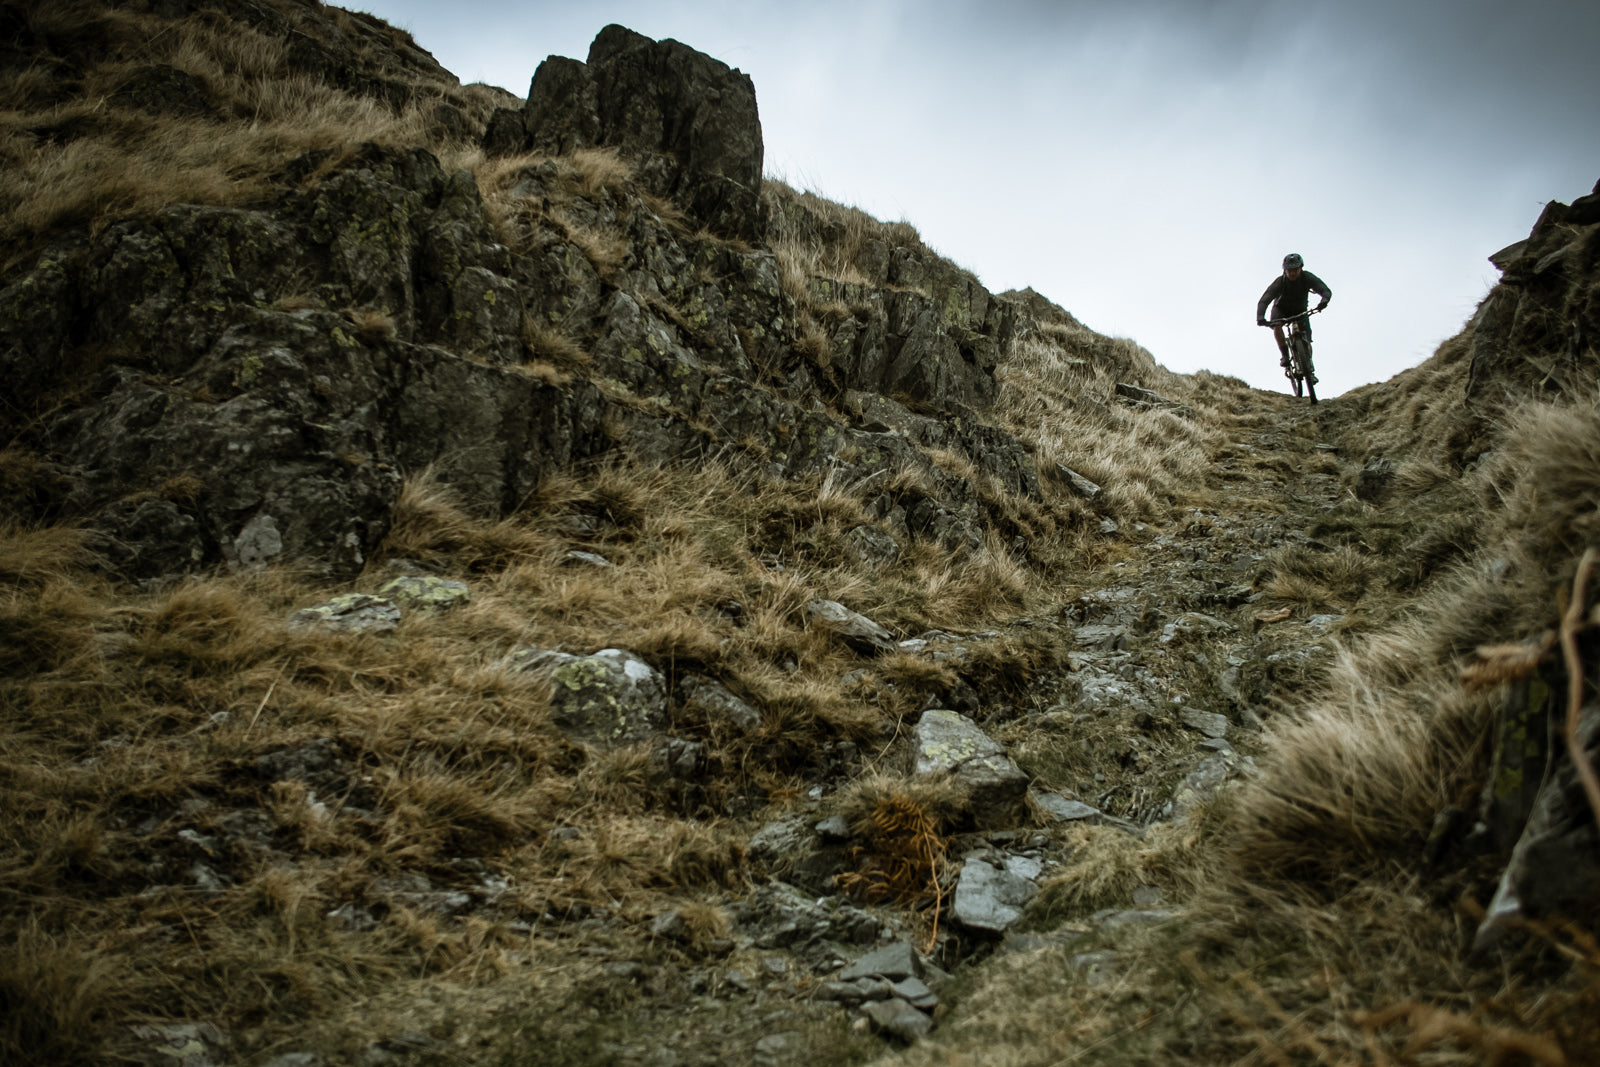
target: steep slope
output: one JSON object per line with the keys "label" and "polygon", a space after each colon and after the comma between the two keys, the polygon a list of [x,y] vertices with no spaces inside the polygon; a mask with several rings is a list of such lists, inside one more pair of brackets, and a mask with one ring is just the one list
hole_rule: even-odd
{"label": "steep slope", "polygon": [[[552,56],[523,100],[459,83],[410,40],[371,17],[290,1],[4,7],[13,62],[0,84],[8,168],[0,359],[7,381],[0,537],[0,827],[0,1053],[23,1062],[296,1063],[1156,1062],[1484,1062],[1512,1052],[1543,1064],[1593,1059],[1592,822],[1556,723],[1574,666],[1545,639],[1595,530],[1594,226],[1586,200],[1550,208],[1469,330],[1422,367],[1314,410],[1214,375],[1179,376],[1030,291],[995,295],[914,232],[766,180],[750,79],[683,45],[607,26],[584,62]],[[1526,641],[1497,653],[1464,685],[1478,644]]]}

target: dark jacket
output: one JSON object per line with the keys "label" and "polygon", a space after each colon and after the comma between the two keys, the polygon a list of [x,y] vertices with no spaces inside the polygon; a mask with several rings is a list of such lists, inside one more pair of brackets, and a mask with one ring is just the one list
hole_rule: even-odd
{"label": "dark jacket", "polygon": [[1268,304],[1275,302],[1271,318],[1278,319],[1289,317],[1307,311],[1308,293],[1315,292],[1321,297],[1321,305],[1326,305],[1331,299],[1331,290],[1320,278],[1302,268],[1298,278],[1292,281],[1282,274],[1275,278],[1258,301],[1256,316],[1258,320],[1264,318]]}

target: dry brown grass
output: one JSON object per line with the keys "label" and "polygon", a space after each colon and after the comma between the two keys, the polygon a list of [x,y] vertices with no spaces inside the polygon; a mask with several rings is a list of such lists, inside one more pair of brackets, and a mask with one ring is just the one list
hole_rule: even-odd
{"label": "dry brown grass", "polygon": [[[700,531],[662,503],[712,510],[729,505],[725,482],[615,471],[587,482],[551,482],[530,521],[474,519],[432,478],[409,485],[387,553],[428,561],[475,582],[475,602],[444,617],[409,617],[392,638],[291,635],[280,620],[320,591],[274,575],[194,581],[166,593],[133,596],[93,584],[68,549],[74,537],[14,530],[11,543],[32,547],[13,573],[3,644],[20,658],[0,687],[0,763],[11,786],[0,819],[13,852],[0,867],[4,943],[18,950],[0,971],[9,994],[5,1053],[57,1063],[98,1057],[116,1034],[105,1022],[135,1013],[220,1020],[289,1018],[330,1008],[412,973],[483,983],[509,971],[528,939],[481,920],[457,921],[410,906],[393,908],[365,935],[340,931],[322,917],[339,906],[362,901],[378,879],[409,871],[440,875],[465,856],[511,879],[524,916],[564,915],[578,906],[633,913],[670,894],[684,897],[741,883],[741,837],[712,816],[689,821],[672,813],[644,773],[648,755],[640,748],[584,756],[549,727],[547,687],[484,668],[519,643],[595,648],[639,637],[668,672],[688,658],[730,677],[747,671],[774,724],[732,757],[780,782],[790,761],[804,761],[820,733],[862,728],[832,682],[844,654],[806,634],[794,603],[815,589],[749,582],[748,564],[704,551]],[[302,781],[268,782],[230,770],[321,737],[364,778],[367,798],[354,802]],[[259,864],[231,848],[204,860],[226,880],[209,893],[185,890],[187,863],[178,827],[226,840],[231,817],[264,812],[276,847],[297,862]],[[744,660],[736,622],[706,613],[731,595],[745,598],[754,620],[805,651],[801,679]],[[614,575],[561,567],[555,524],[573,515],[595,516],[621,569]],[[149,877],[125,857],[138,850],[160,857],[176,887],[155,897],[136,895]],[[714,905],[701,906],[702,941],[722,930]],[[148,812],[166,829],[130,829],[132,814]],[[561,825],[581,828],[572,840],[550,836]]]}
{"label": "dry brown grass", "polygon": [[1210,463],[1209,449],[1218,438],[1205,419],[1188,418],[1167,409],[1134,409],[1116,402],[1115,387],[1120,380],[1139,383],[1183,401],[1181,381],[1156,365],[1151,355],[1130,341],[1105,338],[1084,328],[1052,325],[1016,343],[996,375],[1002,387],[996,408],[1013,432],[1034,448],[1036,463],[1044,472],[1062,464],[1101,486],[1103,493],[1094,503],[1116,517],[1147,520],[1166,517],[1203,485]]}
{"label": "dry brown grass", "polygon": [[1350,546],[1339,546],[1326,551],[1293,544],[1276,550],[1269,555],[1266,565],[1271,574],[1259,587],[1270,605],[1291,604],[1311,612],[1334,610],[1348,611],[1358,604],[1376,574],[1378,561]]}
{"label": "dry brown grass", "polygon": [[[435,106],[446,101],[481,122],[492,104],[452,85],[418,82],[415,75],[386,71],[409,85],[413,100],[398,110],[371,97],[354,95],[287,68],[283,43],[232,21],[203,19],[167,20],[92,3],[33,5],[28,15],[51,46],[76,56],[80,73],[37,65],[5,75],[0,95],[15,107],[0,110],[0,159],[9,174],[0,198],[0,235],[7,247],[0,276],[9,275],[64,229],[86,226],[94,230],[126,216],[151,212],[171,202],[177,189],[188,203],[251,205],[269,197],[277,174],[290,159],[310,150],[369,141],[394,145],[425,145],[444,157],[458,152],[433,119]],[[164,64],[189,75],[209,114],[151,114],[134,107],[117,92],[133,71],[150,64]],[[291,19],[303,13],[285,4]]]}
{"label": "dry brown grass", "polygon": [[786,292],[801,306],[812,305],[811,279],[820,278],[848,285],[887,286],[887,269],[892,249],[927,250],[915,228],[905,221],[885,223],[858,209],[831,201],[810,192],[797,191],[780,180],[768,177],[763,183],[762,196],[771,217],[770,244],[779,260],[782,283]]}
{"label": "dry brown grass", "polygon": [[[586,148],[558,158],[535,153],[488,159],[480,150],[460,156],[457,165],[470,168],[477,178],[487,211],[501,238],[511,247],[525,252],[537,239],[540,227],[547,222],[579,246],[606,275],[620,266],[627,247],[618,230],[591,221],[596,205],[608,202],[624,192],[633,193],[631,165],[612,148]],[[672,206],[652,197],[648,201],[668,225],[683,229],[682,216]],[[572,205],[581,199],[581,217]]]}

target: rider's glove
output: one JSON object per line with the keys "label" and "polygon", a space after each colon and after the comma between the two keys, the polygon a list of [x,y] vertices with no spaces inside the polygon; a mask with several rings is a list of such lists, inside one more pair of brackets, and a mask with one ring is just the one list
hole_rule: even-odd
{"label": "rider's glove", "polygon": [[1269,324],[1265,318],[1257,318],[1257,326],[1268,326]]}
{"label": "rider's glove", "polygon": [[1318,305],[1315,309],[1316,312],[1320,312],[1324,310],[1327,306],[1326,302],[1325,302]]}

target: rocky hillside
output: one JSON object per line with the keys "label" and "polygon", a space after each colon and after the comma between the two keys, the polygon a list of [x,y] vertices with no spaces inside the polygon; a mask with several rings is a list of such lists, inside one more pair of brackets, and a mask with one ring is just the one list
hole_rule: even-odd
{"label": "rocky hillside", "polygon": [[0,266],[0,590],[0,900],[0,1056],[14,1062],[186,1064],[591,1063],[1588,1063],[1600,1056],[1595,912],[1600,876],[1588,569],[1600,488],[1593,338],[1600,335],[1600,200],[1551,205],[1527,240],[1494,256],[1505,275],[1469,325],[1426,364],[1313,409],[1214,375],[1174,376],[1131,341],[1103,337],[1034,291],[994,294],[898,224],[765,180],[756,93],[748,77],[684,45],[606,26],[584,60],[550,57],[521,97],[460,83],[407,36],[371,17],[296,0],[1,6],[5,261]]}

